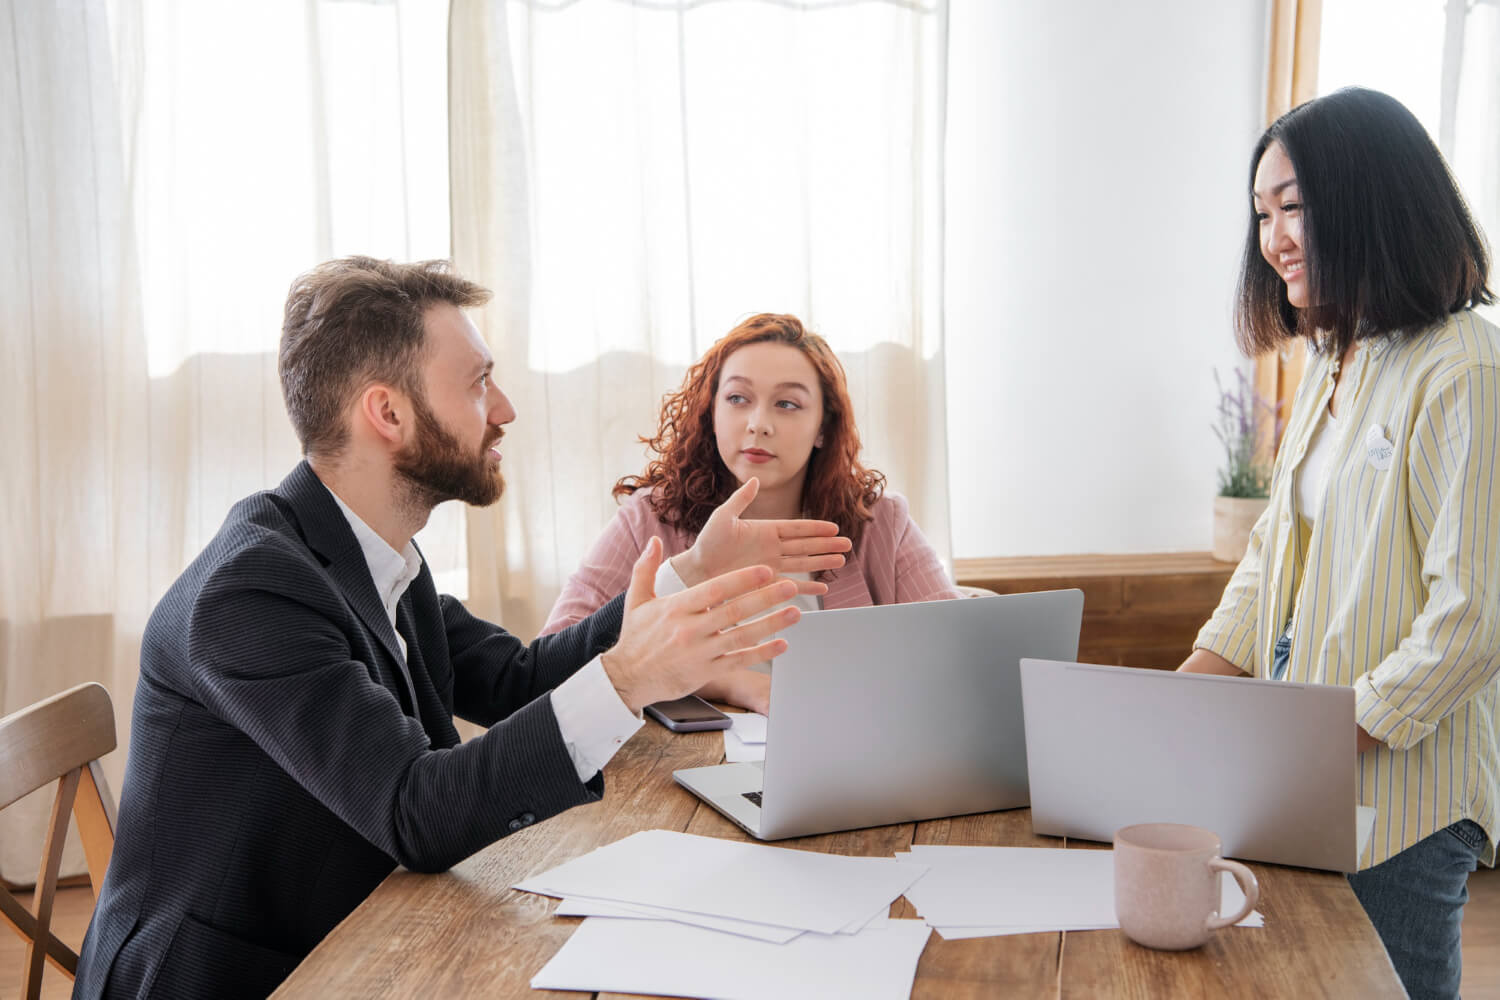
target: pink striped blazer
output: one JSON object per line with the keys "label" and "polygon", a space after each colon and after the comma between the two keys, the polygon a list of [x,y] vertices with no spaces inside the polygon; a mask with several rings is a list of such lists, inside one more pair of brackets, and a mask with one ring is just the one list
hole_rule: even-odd
{"label": "pink striped blazer", "polygon": [[[841,568],[828,580],[829,592],[822,597],[822,607],[829,609],[960,598],[933,550],[910,515],[905,497],[888,491],[873,506],[873,520],[866,524],[858,545]],[[662,538],[665,559],[689,549],[696,536],[662,522],[647,502],[648,490],[628,496],[563,589],[541,634],[546,635],[578,622],[627,589],[633,564],[653,534]]]}

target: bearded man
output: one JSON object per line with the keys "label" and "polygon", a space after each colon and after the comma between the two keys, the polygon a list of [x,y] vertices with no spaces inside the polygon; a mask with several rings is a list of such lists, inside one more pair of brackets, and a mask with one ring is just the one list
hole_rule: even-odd
{"label": "bearded man", "polygon": [[[798,619],[795,606],[763,614],[797,592],[820,593],[823,585],[775,577],[837,567],[849,545],[829,522],[740,520],[754,487],[727,500],[699,540],[704,576],[670,597],[653,597],[661,545],[653,543],[635,566],[629,590],[572,629],[526,644],[439,593],[412,537],[440,501],[492,504],[502,493],[499,444],[516,412],[494,381],[491,353],[463,309],[487,302],[489,292],[438,262],[401,264],[358,257],[328,262],[295,280],[286,303],[279,371],[287,410],[306,457],[278,487],[238,502],[213,540],[166,593],[146,626],[114,852],[82,951],[74,997],[264,997],[399,864],[414,871],[439,872],[501,837],[603,795],[602,767],[639,726],[643,705],[684,695],[731,671],[778,655],[786,641],[768,638]],[[488,728],[460,744],[454,714]]]}

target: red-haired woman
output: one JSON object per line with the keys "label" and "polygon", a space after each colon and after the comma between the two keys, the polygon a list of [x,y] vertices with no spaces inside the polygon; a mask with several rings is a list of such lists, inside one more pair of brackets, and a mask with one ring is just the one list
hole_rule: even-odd
{"label": "red-haired woman", "polygon": [[[661,537],[668,558],[658,578],[658,594],[680,588],[676,568],[715,509],[752,477],[760,487],[741,516],[748,519],[818,519],[835,523],[854,546],[843,568],[820,575],[829,587],[825,596],[800,595],[794,599],[805,611],[954,598],[960,596],[910,514],[904,497],[885,491],[885,477],[860,463],[860,446],[843,368],[826,342],[789,315],[759,314],[742,323],[714,345],[688,372],[680,389],[665,398],[656,437],[643,440],[656,455],[641,476],[622,477],[612,492],[626,499],[564,588],[542,633],[547,635],[582,619],[627,587],[633,564],[651,537]],[[762,670],[744,670],[700,694],[765,713],[769,700],[769,664]]]}

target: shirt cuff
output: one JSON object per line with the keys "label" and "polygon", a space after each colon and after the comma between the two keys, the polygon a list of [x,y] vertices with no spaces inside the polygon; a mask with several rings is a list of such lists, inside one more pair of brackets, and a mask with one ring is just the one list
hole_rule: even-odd
{"label": "shirt cuff", "polygon": [[655,579],[655,596],[662,597],[681,592],[688,588],[673,566],[670,559],[664,559],[659,567]]}
{"label": "shirt cuff", "polygon": [[587,782],[604,767],[617,751],[643,724],[642,718],[630,712],[611,683],[598,656],[551,692],[551,703],[563,741],[581,782]]}
{"label": "shirt cuff", "polygon": [[1409,749],[1436,730],[1436,724],[1422,722],[1407,715],[1377,692],[1368,673],[1356,679],[1353,685],[1356,697],[1356,721],[1372,737],[1392,750],[1400,751]]}

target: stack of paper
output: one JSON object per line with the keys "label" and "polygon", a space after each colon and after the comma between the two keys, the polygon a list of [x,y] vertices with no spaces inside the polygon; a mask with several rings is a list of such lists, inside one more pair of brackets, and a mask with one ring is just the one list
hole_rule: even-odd
{"label": "stack of paper", "polygon": [[[909,853],[897,854],[897,861],[927,865],[928,871],[904,894],[925,920],[946,939],[1051,931],[1103,929],[1119,926],[1114,913],[1113,851],[1107,850],[1072,850],[1037,848],[971,847],[914,845]],[[1245,898],[1230,875],[1222,873],[1224,895],[1220,913],[1236,913]],[[1264,923],[1258,911],[1254,911],[1237,926],[1259,927]]]}
{"label": "stack of paper", "polygon": [[731,728],[723,730],[726,762],[732,763],[764,760],[768,717],[755,713],[730,714]]}
{"label": "stack of paper", "polygon": [[622,991],[710,997],[779,997],[826,994],[829,983],[849,983],[849,995],[905,997],[909,992],[929,928],[917,921],[887,921],[888,905],[928,870],[922,863],[884,858],[852,858],[657,830],[640,832],[517,884],[515,888],[564,898],[557,913],[590,917],[531,983],[538,988]]}

